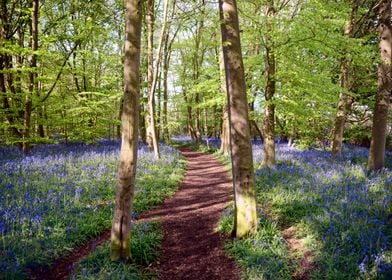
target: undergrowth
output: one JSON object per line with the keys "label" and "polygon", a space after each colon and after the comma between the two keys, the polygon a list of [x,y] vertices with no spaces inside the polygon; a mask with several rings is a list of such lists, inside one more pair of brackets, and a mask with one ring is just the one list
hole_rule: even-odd
{"label": "undergrowth", "polygon": [[[277,144],[277,166],[272,169],[258,167],[263,160],[262,145],[253,145],[254,154],[257,198],[260,223],[258,232],[253,236],[240,240],[230,241],[227,246],[228,251],[234,256],[245,271],[244,279],[290,279],[290,275],[295,272],[298,265],[298,259],[288,259],[289,252],[282,235],[283,230],[293,227],[300,239],[305,241],[304,249],[311,250],[313,264],[310,273],[311,279],[392,279],[391,238],[392,234],[390,217],[391,203],[392,174],[388,168],[378,173],[367,172],[366,167],[367,149],[347,145],[343,152],[343,158],[333,159],[329,151],[311,150],[301,150]],[[232,211],[228,210],[220,222],[220,229],[227,232],[232,228]],[[282,274],[276,274],[276,267],[281,267]],[[390,162],[391,155],[387,153],[386,162]]]}
{"label": "undergrowth", "polygon": [[[0,161],[0,279],[22,279],[26,277],[26,270],[33,270],[43,266],[49,266],[53,260],[71,252],[74,247],[110,227],[114,205],[119,149],[119,141],[103,141],[94,145],[77,144],[65,145],[39,145],[34,147],[32,153],[27,156],[20,155],[17,150],[8,149],[7,157]],[[185,162],[178,151],[165,145],[161,145],[161,159],[157,160],[145,145],[139,145],[133,217],[137,218],[140,212],[147,210],[175,192],[184,173]]]}
{"label": "undergrowth", "polygon": [[163,238],[163,230],[158,222],[150,222],[146,223],[137,224],[135,228],[131,232],[131,240],[130,238],[132,260],[128,263],[111,261],[109,252],[110,248],[110,243],[108,242],[96,248],[96,250],[90,255],[75,265],[70,279],[87,280],[104,280],[108,279],[119,280],[141,280],[154,279],[158,276],[155,270],[145,269],[159,258],[160,245]]}

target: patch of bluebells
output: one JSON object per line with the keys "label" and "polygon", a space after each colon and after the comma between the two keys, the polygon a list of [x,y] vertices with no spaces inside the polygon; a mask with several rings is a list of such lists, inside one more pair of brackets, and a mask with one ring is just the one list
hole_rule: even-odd
{"label": "patch of bluebells", "polygon": [[[0,147],[0,275],[7,275],[11,277],[17,277],[24,269],[46,264],[64,252],[64,248],[71,248],[78,243],[110,226],[113,208],[119,155],[120,141],[102,140],[95,144],[88,145],[81,143],[50,145],[36,145],[28,156],[21,154],[15,147]],[[140,181],[147,176],[160,176],[162,170],[179,168],[179,152],[165,145],[160,145],[161,159],[157,160],[144,144],[139,143],[136,188],[136,192],[142,192],[145,187]],[[135,209],[135,214],[140,210]]]}
{"label": "patch of bluebells", "polygon": [[[353,146],[345,146],[341,158],[332,159],[330,152],[319,150],[301,150],[289,147],[285,144],[280,144],[276,146],[277,167],[272,170],[260,167],[256,171],[256,179],[259,199],[277,215],[280,222],[285,225],[300,225],[315,238],[313,244],[315,250],[319,252],[319,269],[320,277],[331,279],[354,279],[359,277],[373,278],[391,266],[384,258],[385,252],[390,249],[388,245],[390,241],[388,221],[391,203],[392,171],[387,168],[377,173],[366,171],[367,149]],[[258,144],[253,144],[255,166],[259,166],[263,159],[262,145]],[[385,160],[390,163],[392,155],[388,152]]]}

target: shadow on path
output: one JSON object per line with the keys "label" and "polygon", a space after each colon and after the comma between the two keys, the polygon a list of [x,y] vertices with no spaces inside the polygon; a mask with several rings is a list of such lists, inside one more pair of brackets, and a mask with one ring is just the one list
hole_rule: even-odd
{"label": "shadow on path", "polygon": [[187,172],[179,190],[174,197],[168,199],[159,207],[141,215],[140,219],[153,220],[158,220],[162,222],[165,235],[162,246],[161,258],[159,262],[159,279],[164,280],[186,279],[203,280],[213,280],[217,279],[228,280],[240,279],[240,271],[232,259],[227,256],[223,249],[224,237],[215,231],[218,220],[227,203],[230,201],[232,192],[231,182],[224,166],[210,155],[199,153],[186,148],[180,148],[181,152],[187,158]]}

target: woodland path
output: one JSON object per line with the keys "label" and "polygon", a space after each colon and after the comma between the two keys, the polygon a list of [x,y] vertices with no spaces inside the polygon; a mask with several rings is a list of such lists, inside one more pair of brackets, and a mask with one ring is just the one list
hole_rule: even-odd
{"label": "woodland path", "polygon": [[[223,249],[225,237],[215,231],[219,218],[227,204],[231,200],[232,194],[231,181],[224,166],[210,155],[193,151],[187,148],[180,148],[181,152],[187,161],[186,173],[179,190],[174,196],[165,200],[162,204],[140,216],[139,220],[157,220],[162,222],[164,233],[164,239],[162,245],[161,258],[157,263],[160,280],[181,280],[185,279],[192,280],[240,280],[240,271],[233,260],[227,256]],[[50,268],[31,271],[31,279],[67,279],[72,270],[74,263],[87,256],[99,245],[110,238],[110,229],[76,249],[68,256],[55,262]]]}
{"label": "woodland path", "polygon": [[215,227],[224,208],[231,199],[232,194],[231,181],[224,166],[211,156],[182,147],[181,151],[187,160],[187,167],[185,177],[178,192],[173,197],[168,199],[159,207],[141,216],[141,218],[161,221],[164,229],[164,238],[162,246],[161,258],[159,262],[159,280],[180,280],[184,279],[195,280],[234,280],[239,279],[240,271],[232,259],[227,256],[223,249],[224,237],[215,231]]}

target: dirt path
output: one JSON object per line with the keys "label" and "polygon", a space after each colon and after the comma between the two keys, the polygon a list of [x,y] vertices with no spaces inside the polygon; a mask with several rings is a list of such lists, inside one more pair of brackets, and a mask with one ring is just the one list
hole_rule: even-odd
{"label": "dirt path", "polygon": [[56,260],[49,268],[45,267],[40,267],[40,268],[28,271],[29,273],[29,279],[34,280],[55,280],[68,279],[72,271],[74,265],[80,260],[84,258],[90,254],[94,251],[96,247],[102,244],[110,238],[110,229],[105,231],[96,237],[81,245],[73,250],[71,254],[63,258]]}
{"label": "dirt path", "polygon": [[187,160],[187,172],[180,189],[175,196],[167,200],[159,207],[141,216],[144,219],[161,220],[165,235],[162,246],[162,256],[159,262],[159,280],[187,279],[202,280],[234,280],[239,279],[240,272],[234,261],[227,256],[223,250],[224,238],[214,230],[221,214],[231,197],[231,185],[227,172],[223,166],[211,156],[184,148],[180,150]]}
{"label": "dirt path", "polygon": [[[234,261],[223,252],[224,237],[214,231],[220,215],[231,198],[231,184],[227,172],[221,164],[211,156],[184,148],[180,150],[187,160],[187,171],[179,191],[172,197],[156,208],[141,215],[140,220],[158,220],[162,222],[165,235],[162,247],[162,256],[158,263],[160,280],[188,279],[193,280],[238,280],[240,272]],[[73,265],[81,259],[87,256],[99,245],[110,238],[110,229],[86,243],[77,248],[68,256],[58,260],[49,268],[43,268],[30,271],[30,279],[67,279],[72,270]]]}

